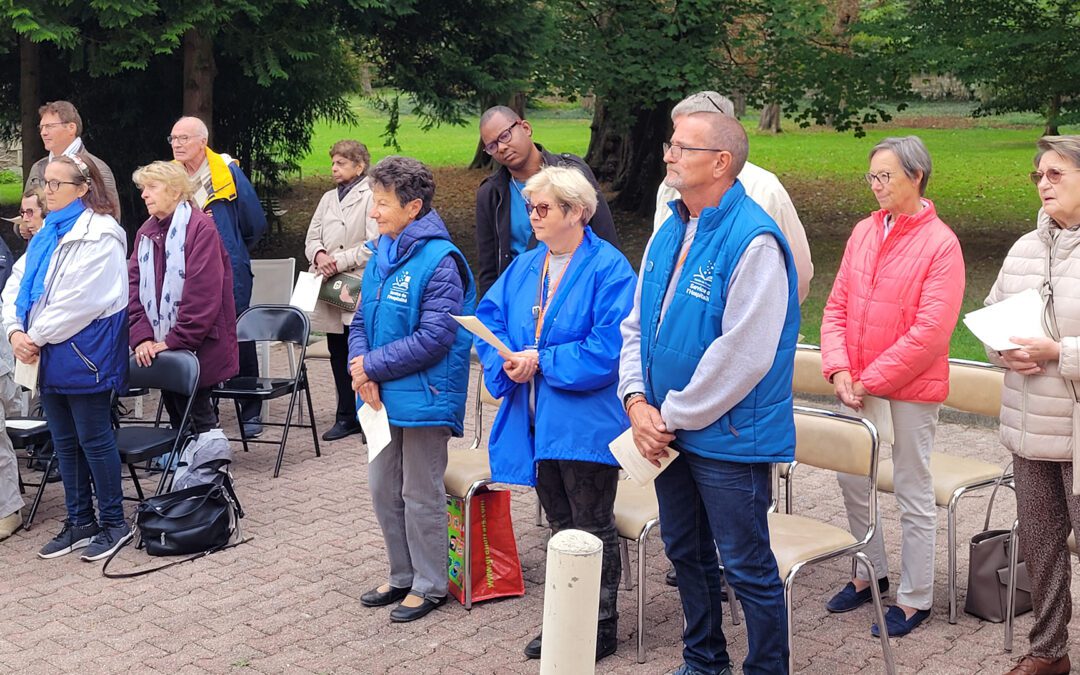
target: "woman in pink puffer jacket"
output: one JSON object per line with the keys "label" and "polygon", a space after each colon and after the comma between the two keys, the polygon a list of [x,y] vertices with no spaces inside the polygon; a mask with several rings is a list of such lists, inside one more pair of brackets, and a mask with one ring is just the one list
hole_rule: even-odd
{"label": "woman in pink puffer jacket", "polygon": [[[821,330],[823,374],[834,386],[841,403],[861,411],[865,395],[887,399],[893,428],[894,491],[901,511],[902,542],[900,583],[895,604],[886,611],[886,622],[890,638],[905,635],[929,617],[933,597],[936,506],[929,464],[940,405],[948,395],[948,347],[961,305],[965,283],[965,269],[960,245],[953,231],[938,218],[933,203],[923,197],[931,171],[931,158],[919,137],[887,138],[873,148],[866,178],[881,208],[856,225],[849,240],[825,309]],[[840,482],[853,535],[860,538],[868,529],[865,480],[841,473]],[[847,612],[871,600],[870,580],[856,577],[831,599],[826,607],[832,612]],[[866,551],[881,577],[876,581],[883,591],[890,584],[880,522]]]}

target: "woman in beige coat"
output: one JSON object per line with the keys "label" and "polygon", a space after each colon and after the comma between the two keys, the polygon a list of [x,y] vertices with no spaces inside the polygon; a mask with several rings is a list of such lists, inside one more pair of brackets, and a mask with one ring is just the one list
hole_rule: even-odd
{"label": "woman in beige coat", "polygon": [[1080,479],[1075,467],[1080,455],[1080,439],[1075,436],[1080,413],[1080,297],[1080,136],[1060,136],[1040,138],[1032,177],[1043,205],[1038,215],[1036,230],[1021,237],[1011,248],[985,304],[992,304],[1029,289],[1040,290],[1044,304],[1043,329],[1049,337],[1024,335],[1009,338],[1018,348],[1000,352],[988,350],[990,360],[1007,368],[1000,418],[1000,439],[1014,457],[1020,547],[1030,576],[1035,620],[1029,635],[1030,650],[1009,673],[1020,675],[1046,675],[1070,672],[1067,626],[1072,612],[1068,534],[1080,526]]}
{"label": "woman in beige coat", "polygon": [[[306,238],[305,253],[310,263],[310,271],[329,278],[344,271],[361,278],[372,251],[365,244],[379,237],[377,225],[369,216],[372,194],[367,175],[371,157],[365,145],[354,140],[341,140],[330,149],[332,177],[337,187],[324,194],[312,218]],[[320,300],[311,314],[311,329],[325,332],[337,394],[336,423],[321,437],[326,441],[333,441],[360,432],[360,426],[356,418],[355,399],[348,367],[348,336],[353,314]]]}

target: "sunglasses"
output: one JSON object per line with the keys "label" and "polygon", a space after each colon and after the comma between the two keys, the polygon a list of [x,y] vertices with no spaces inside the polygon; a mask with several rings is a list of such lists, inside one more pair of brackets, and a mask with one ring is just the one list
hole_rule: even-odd
{"label": "sunglasses", "polygon": [[1080,171],[1080,169],[1063,169],[1051,168],[1046,171],[1033,171],[1028,175],[1034,184],[1038,185],[1045,175],[1050,184],[1058,184],[1061,180],[1064,174],[1068,172]]}
{"label": "sunglasses", "polygon": [[[553,205],[544,202],[535,204],[534,204],[526,200],[525,207],[528,215],[531,216],[535,210],[539,218],[543,219],[547,217]],[[566,205],[560,204],[560,208],[567,213],[567,209]]]}

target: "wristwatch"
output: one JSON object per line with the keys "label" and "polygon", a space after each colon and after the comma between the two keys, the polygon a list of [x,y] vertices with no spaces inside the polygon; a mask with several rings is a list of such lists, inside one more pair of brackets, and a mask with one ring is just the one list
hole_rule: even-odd
{"label": "wristwatch", "polygon": [[636,391],[627,393],[623,398],[624,410],[629,410],[629,405],[636,397],[646,398],[644,392]]}

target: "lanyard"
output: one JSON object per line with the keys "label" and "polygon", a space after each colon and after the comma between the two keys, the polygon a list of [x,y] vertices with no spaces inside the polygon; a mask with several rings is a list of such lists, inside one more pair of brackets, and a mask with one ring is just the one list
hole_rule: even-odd
{"label": "lanyard", "polygon": [[550,249],[546,254],[541,276],[539,281],[537,295],[537,303],[533,308],[533,313],[535,320],[535,345],[538,346],[543,325],[544,317],[560,285],[562,280],[572,263],[573,258],[581,244],[583,238],[575,247],[566,265],[552,286],[548,290],[549,278],[548,274],[551,255]]}

